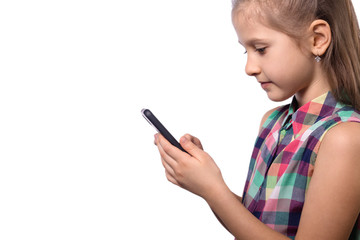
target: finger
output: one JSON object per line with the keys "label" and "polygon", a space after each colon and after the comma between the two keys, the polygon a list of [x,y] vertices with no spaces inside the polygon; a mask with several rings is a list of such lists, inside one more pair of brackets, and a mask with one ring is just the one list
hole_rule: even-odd
{"label": "finger", "polygon": [[167,173],[168,172],[174,179],[175,175],[175,172],[173,168],[167,163],[165,159],[161,158],[163,159],[161,159],[162,163],[163,166]]}
{"label": "finger", "polygon": [[161,158],[162,162],[163,162],[163,166],[166,167],[164,164],[165,163],[172,169],[177,166],[177,161],[170,156],[168,154],[164,149],[162,144],[160,142],[159,137],[161,136],[158,136],[157,139],[157,145]]}
{"label": "finger", "polygon": [[[177,162],[178,161],[182,159],[188,158],[190,157],[189,154],[186,153],[169,143],[160,133],[157,138],[158,139],[157,141],[158,145],[160,145],[165,153],[170,157]],[[173,165],[169,164],[173,167]]]}
{"label": "finger", "polygon": [[183,148],[191,155],[195,157],[199,157],[203,156],[205,152],[199,147],[194,143],[192,142],[190,138],[189,138],[185,135],[180,139],[180,143]]}
{"label": "finger", "polygon": [[165,171],[166,177],[168,181],[178,186],[180,186],[176,179],[172,176],[169,172]]}
{"label": "finger", "polygon": [[159,140],[159,135],[156,134],[155,137],[154,144],[158,146],[159,154],[160,152],[162,164],[165,170],[167,180],[174,184],[178,186],[180,186],[176,179],[175,178],[175,172],[171,165],[173,165],[173,166],[177,164],[177,162],[168,155],[166,153],[163,149],[161,144],[158,144]]}
{"label": "finger", "polygon": [[185,134],[184,137],[188,138],[189,140],[193,142],[196,146],[203,150],[203,147],[200,140],[196,137],[189,134]]}

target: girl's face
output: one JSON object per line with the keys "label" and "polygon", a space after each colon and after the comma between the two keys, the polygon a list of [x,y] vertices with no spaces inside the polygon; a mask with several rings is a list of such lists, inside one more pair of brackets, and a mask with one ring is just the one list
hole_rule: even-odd
{"label": "girl's face", "polygon": [[249,19],[241,15],[241,13],[237,13],[233,18],[233,22],[240,44],[246,48],[247,60],[245,71],[250,76],[255,76],[257,80],[265,91],[270,99],[274,101],[282,101],[287,99],[297,93],[308,90],[316,82],[315,75],[315,61],[313,56],[310,51],[302,50],[295,40],[283,33],[267,27],[255,18]]}

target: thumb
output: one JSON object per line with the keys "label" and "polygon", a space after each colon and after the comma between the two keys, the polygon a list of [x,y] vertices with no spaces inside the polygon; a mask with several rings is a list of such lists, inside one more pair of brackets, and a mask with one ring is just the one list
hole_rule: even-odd
{"label": "thumb", "polygon": [[201,156],[203,154],[203,150],[193,143],[187,136],[183,136],[182,138],[181,136],[180,142],[181,146],[192,156],[196,157],[197,156]]}

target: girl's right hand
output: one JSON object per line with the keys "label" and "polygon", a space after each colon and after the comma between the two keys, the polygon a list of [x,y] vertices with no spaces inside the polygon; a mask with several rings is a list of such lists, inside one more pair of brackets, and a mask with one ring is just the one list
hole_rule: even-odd
{"label": "girl's right hand", "polygon": [[[202,150],[204,150],[200,140],[197,138],[189,134],[186,134],[185,137],[187,138],[194,144],[199,148]],[[154,140],[154,144],[156,145],[156,140]]]}
{"label": "girl's right hand", "polygon": [[167,179],[172,183],[189,191],[203,198],[207,201],[218,195],[217,193],[227,191],[228,189],[222,177],[220,170],[210,155],[203,151],[202,145],[199,139],[189,134],[187,134],[180,139],[180,143],[181,145],[187,153],[180,150],[171,144],[160,134],[155,134],[155,142],[158,148],[163,166],[164,166]]}
{"label": "girl's right hand", "polygon": [[200,140],[197,138],[189,134],[187,134],[184,136],[188,139],[199,148],[202,150],[204,150]]}

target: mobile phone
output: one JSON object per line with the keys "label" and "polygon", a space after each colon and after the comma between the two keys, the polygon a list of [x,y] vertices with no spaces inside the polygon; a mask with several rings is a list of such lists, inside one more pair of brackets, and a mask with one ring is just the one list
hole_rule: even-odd
{"label": "mobile phone", "polygon": [[142,115],[149,123],[151,125],[163,136],[173,145],[183,151],[187,153],[182,147],[180,144],[172,135],[163,125],[155,116],[149,109],[142,109],[141,111]]}

